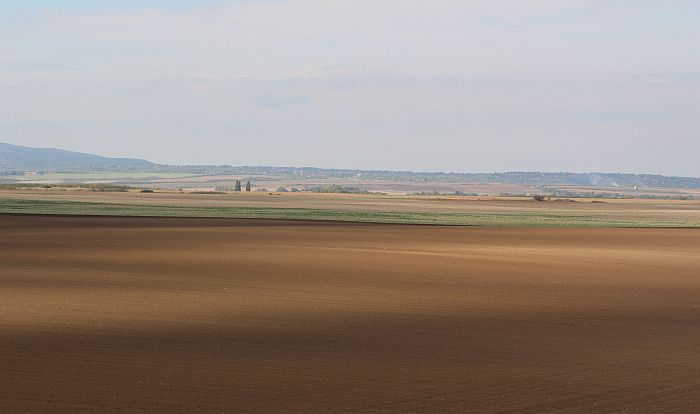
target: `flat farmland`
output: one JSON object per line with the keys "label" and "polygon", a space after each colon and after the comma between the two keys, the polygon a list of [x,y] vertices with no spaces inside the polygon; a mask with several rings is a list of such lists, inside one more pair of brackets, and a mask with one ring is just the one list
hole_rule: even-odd
{"label": "flat farmland", "polygon": [[489,227],[450,227],[272,220],[0,215],[0,411],[16,413],[53,412],[540,412],[576,413],[603,412],[699,412],[700,404],[700,232],[696,229]]}
{"label": "flat farmland", "polygon": [[528,198],[488,197],[408,196],[365,194],[270,193],[246,192],[219,194],[201,194],[170,192],[143,193],[135,192],[107,192],[42,190],[0,190],[0,213],[189,217],[265,218],[271,219],[324,220],[384,223],[461,225],[518,226],[635,227],[700,227],[700,200],[602,200],[588,199],[568,200],[556,199],[540,202]]}

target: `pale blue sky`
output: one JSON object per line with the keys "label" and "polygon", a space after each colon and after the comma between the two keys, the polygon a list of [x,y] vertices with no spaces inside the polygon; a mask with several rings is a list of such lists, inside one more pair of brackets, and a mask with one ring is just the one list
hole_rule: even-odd
{"label": "pale blue sky", "polygon": [[168,163],[250,164],[458,171],[546,170],[642,172],[700,176],[700,2],[687,0],[380,0],[96,1],[0,0],[0,141],[33,146],[51,146],[115,156],[135,156]]}
{"label": "pale blue sky", "polygon": [[5,11],[14,12],[39,12],[49,9],[58,9],[74,11],[105,11],[124,10],[157,9],[173,10],[185,8],[193,8],[221,3],[221,0],[114,0],[110,1],[106,0],[2,0],[0,3]]}

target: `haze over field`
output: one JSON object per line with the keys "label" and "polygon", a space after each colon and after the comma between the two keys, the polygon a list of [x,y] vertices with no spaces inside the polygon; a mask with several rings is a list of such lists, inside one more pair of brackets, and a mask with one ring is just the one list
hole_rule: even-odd
{"label": "haze over field", "polygon": [[16,413],[396,412],[513,413],[700,413],[700,0],[0,0],[0,372],[0,411]]}
{"label": "haze over field", "polygon": [[[159,179],[189,176],[197,183],[208,182],[216,184],[242,176],[269,181],[276,177],[288,182],[277,183],[284,186],[313,184],[314,179],[331,180],[323,184],[335,185],[339,181],[353,180],[365,186],[385,181],[394,182],[406,182],[418,192],[427,188],[420,188],[420,183],[465,184],[511,184],[532,186],[555,185],[577,185],[610,187],[616,190],[619,186],[664,189],[700,189],[700,177],[675,177],[647,174],[602,173],[598,172],[582,173],[559,172],[551,173],[533,171],[529,172],[473,173],[329,169],[306,167],[203,165],[165,165],[152,163],[146,160],[129,158],[113,158],[52,148],[35,148],[13,145],[0,142],[0,183],[37,182],[46,181],[54,183],[67,182],[97,182],[106,180],[124,184],[148,184],[137,179],[149,178],[156,179],[155,185],[168,184]],[[183,188],[182,182],[175,182],[175,188]],[[461,189],[448,187],[451,192]],[[437,191],[429,186],[428,190]],[[596,190],[593,186],[587,190]]]}
{"label": "haze over field", "polygon": [[21,145],[63,148],[118,157],[135,157],[168,164],[288,165],[348,168],[435,171],[602,171],[699,176],[700,86],[700,4],[696,1],[504,0],[366,1],[279,0],[215,1],[26,1],[0,1],[0,140]]}

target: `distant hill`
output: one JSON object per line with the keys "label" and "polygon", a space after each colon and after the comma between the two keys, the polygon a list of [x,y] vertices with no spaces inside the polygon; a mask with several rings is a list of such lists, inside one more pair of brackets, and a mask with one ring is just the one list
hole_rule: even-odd
{"label": "distant hill", "polygon": [[441,172],[425,172],[373,170],[329,169],[310,167],[233,166],[227,165],[214,166],[202,165],[194,165],[184,166],[156,164],[141,159],[112,158],[89,154],[50,148],[34,148],[0,143],[0,175],[8,175],[30,171],[73,173],[118,172],[151,172],[158,173],[175,172],[202,175],[277,176],[300,179],[309,178],[352,178],[366,180],[381,180],[460,183],[506,183],[539,187],[557,185],[608,186],[700,189],[700,178],[690,177],[678,177],[648,174],[603,173],[537,172],[467,173]]}
{"label": "distant hill", "polygon": [[72,172],[76,173],[89,172],[122,172],[141,171],[156,169],[157,165],[144,160],[124,158],[112,158],[90,154],[51,148],[32,148],[4,143],[0,143],[0,172],[19,172],[34,171],[57,172]]}

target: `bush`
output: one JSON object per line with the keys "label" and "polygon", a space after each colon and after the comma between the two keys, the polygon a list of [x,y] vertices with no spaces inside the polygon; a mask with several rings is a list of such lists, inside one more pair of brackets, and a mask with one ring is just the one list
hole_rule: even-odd
{"label": "bush", "polygon": [[332,193],[355,194],[370,194],[370,192],[356,187],[343,186],[332,184],[333,185],[311,186],[306,188],[306,191],[310,192],[323,193]]}
{"label": "bush", "polygon": [[532,198],[536,201],[544,201],[545,199],[546,198],[542,195],[537,194],[532,196]]}

